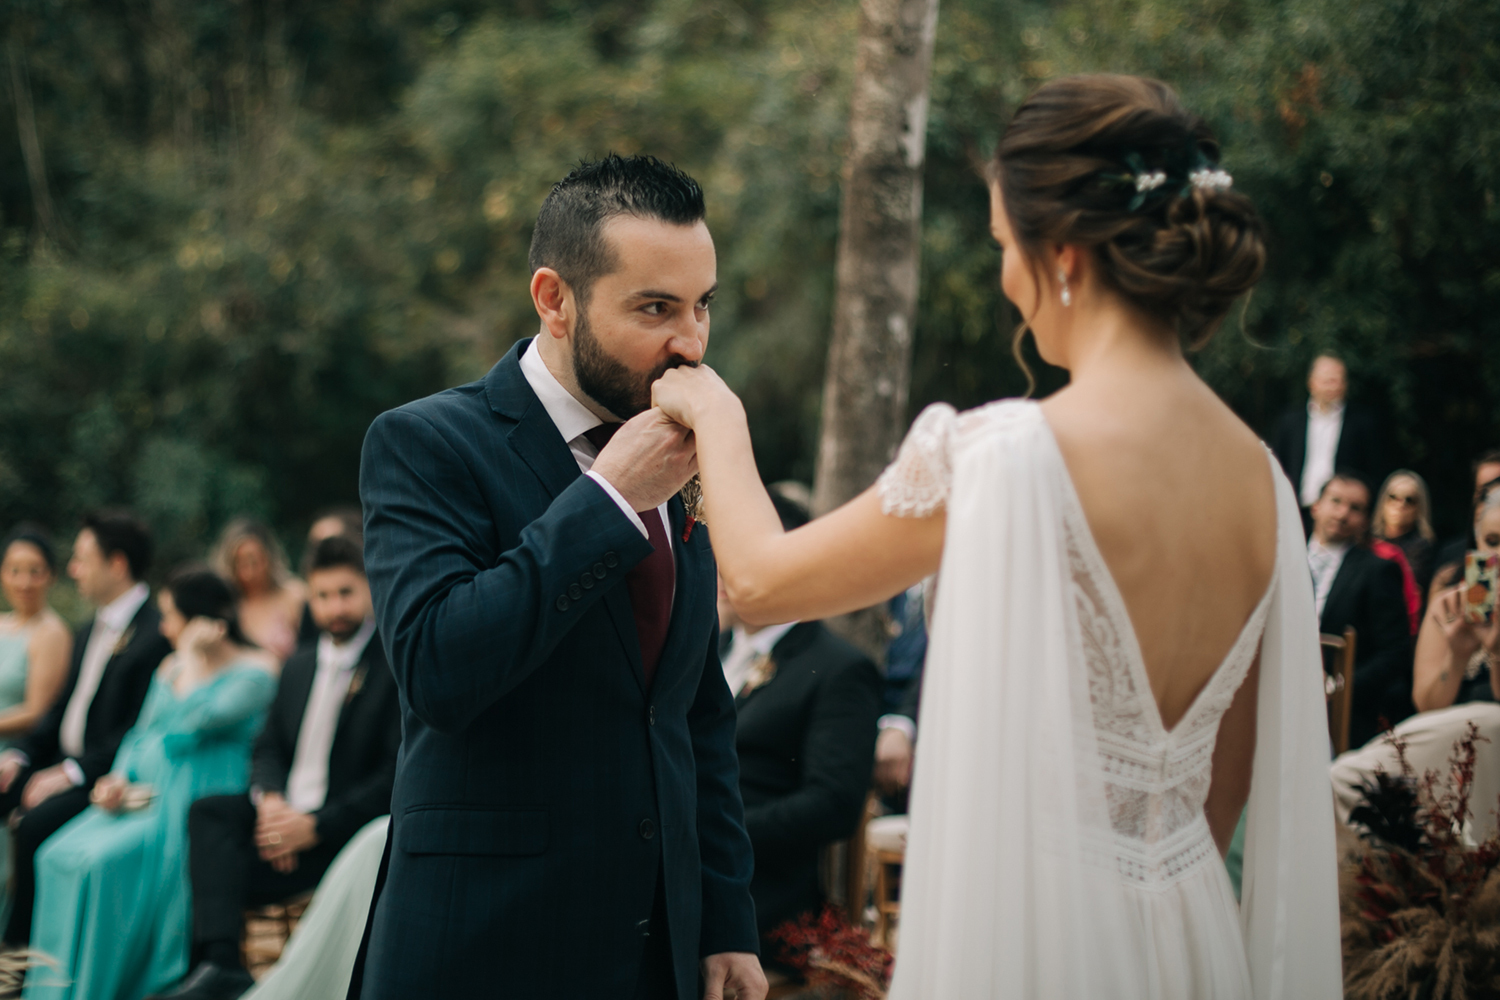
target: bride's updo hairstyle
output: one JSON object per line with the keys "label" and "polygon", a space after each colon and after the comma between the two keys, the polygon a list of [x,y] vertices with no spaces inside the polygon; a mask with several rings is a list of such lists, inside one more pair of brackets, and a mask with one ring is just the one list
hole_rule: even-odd
{"label": "bride's updo hairstyle", "polygon": [[1190,349],[1206,345],[1236,298],[1247,292],[1261,276],[1266,257],[1263,225],[1249,199],[1231,189],[1229,176],[1218,168],[1219,146],[1206,121],[1185,109],[1172,89],[1158,81],[1127,75],[1077,75],[1058,79],[1041,86],[1022,104],[1007,127],[996,152],[993,181],[999,182],[1008,219],[1022,250],[1035,262],[1046,245],[1073,244],[1093,249],[1102,281],[1141,309],[1173,326]]}

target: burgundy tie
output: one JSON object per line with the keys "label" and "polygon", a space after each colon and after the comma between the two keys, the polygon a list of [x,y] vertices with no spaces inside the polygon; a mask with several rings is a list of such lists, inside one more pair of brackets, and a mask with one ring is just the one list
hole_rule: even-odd
{"label": "burgundy tie", "polygon": [[[646,527],[654,551],[628,572],[626,579],[639,639],[644,675],[647,686],[651,685],[666,639],[670,624],[675,580],[675,565],[665,525],[658,509],[637,512]],[[621,424],[603,424],[585,432],[585,437],[601,451]]]}

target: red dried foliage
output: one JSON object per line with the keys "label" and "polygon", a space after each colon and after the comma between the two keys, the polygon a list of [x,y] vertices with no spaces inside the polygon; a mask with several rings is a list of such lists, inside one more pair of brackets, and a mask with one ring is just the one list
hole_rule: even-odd
{"label": "red dried foliage", "polygon": [[1367,1000],[1412,996],[1460,998],[1485,995],[1500,982],[1500,963],[1496,962],[1500,897],[1500,833],[1473,847],[1464,839],[1464,824],[1471,815],[1470,800],[1478,743],[1486,742],[1472,722],[1465,736],[1455,743],[1446,778],[1431,770],[1418,778],[1408,759],[1405,742],[1393,735],[1389,737],[1402,769],[1398,779],[1381,773],[1366,791],[1366,804],[1350,816],[1367,827],[1365,849],[1348,860],[1344,868],[1342,898],[1346,996]]}
{"label": "red dried foliage", "polygon": [[883,1000],[894,962],[893,953],[870,944],[868,932],[850,924],[840,909],[827,904],[818,914],[806,913],[784,922],[766,933],[767,939],[781,946],[774,957],[777,961],[796,970],[810,986],[851,992],[862,1000]]}

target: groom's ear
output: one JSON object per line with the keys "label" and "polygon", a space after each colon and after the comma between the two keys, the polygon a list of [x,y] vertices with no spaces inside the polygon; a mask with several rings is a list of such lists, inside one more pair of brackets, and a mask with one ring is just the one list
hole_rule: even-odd
{"label": "groom's ear", "polygon": [[555,270],[543,266],[533,273],[530,289],[535,308],[547,332],[554,338],[562,340],[567,338],[573,326],[576,299],[570,286]]}

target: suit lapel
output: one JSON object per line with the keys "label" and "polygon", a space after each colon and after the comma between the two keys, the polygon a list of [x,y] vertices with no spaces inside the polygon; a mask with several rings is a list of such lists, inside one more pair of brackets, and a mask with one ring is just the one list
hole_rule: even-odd
{"label": "suit lapel", "polygon": [[[1362,569],[1361,565],[1365,552],[1360,545],[1354,545],[1346,554],[1340,565],[1324,602],[1324,612],[1322,617],[1330,620],[1347,622],[1351,615],[1342,613],[1342,606],[1355,584],[1355,579]],[[1341,612],[1337,615],[1331,615],[1330,612]]]}
{"label": "suit lapel", "polygon": [[676,582],[672,617],[658,670],[658,684],[664,670],[670,670],[687,651],[686,644],[694,630],[693,625],[705,611],[708,594],[714,591],[705,586],[705,576],[713,571],[705,533],[695,529],[687,541],[683,540],[687,513],[680,497],[675,496],[668,502],[668,524],[676,565]]}

